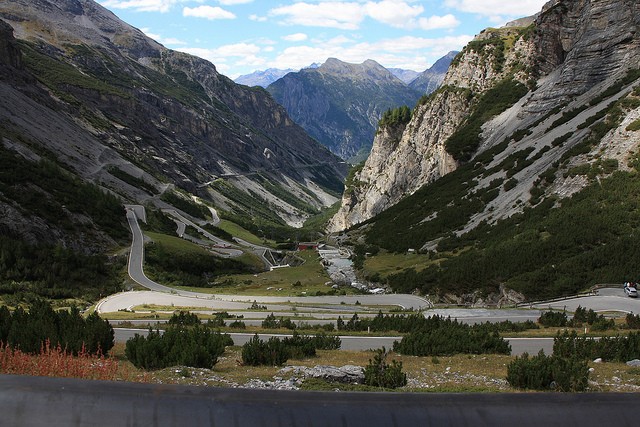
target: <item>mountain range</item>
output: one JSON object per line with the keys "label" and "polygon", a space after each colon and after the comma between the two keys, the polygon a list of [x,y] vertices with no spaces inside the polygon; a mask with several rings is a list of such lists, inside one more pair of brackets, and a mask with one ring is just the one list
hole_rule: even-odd
{"label": "mountain range", "polygon": [[290,73],[268,86],[267,90],[289,113],[294,121],[302,126],[310,135],[344,159],[348,159],[360,153],[368,153],[378,121],[385,110],[398,106],[415,104],[420,95],[375,61],[369,60],[361,64],[350,64],[331,57],[317,69],[304,69],[296,73]]}
{"label": "mountain range", "polygon": [[[220,214],[257,228],[300,226],[307,218],[335,202],[341,193],[346,167],[341,160],[307,135],[264,89],[239,85],[217,72],[213,64],[196,57],[166,49],[92,0],[15,0],[0,3],[0,63],[0,127],[2,156],[6,165],[20,165],[20,171],[5,167],[0,188],[0,227],[5,235],[29,244],[61,245],[84,253],[98,253],[113,245],[113,239],[127,235],[121,203],[138,203],[157,208],[193,204],[193,196],[218,208]],[[89,197],[84,201],[62,196],[74,186],[89,186],[86,194],[108,194],[111,208],[119,205],[114,234],[92,210],[97,201]]]}
{"label": "mountain range", "polygon": [[[235,83],[251,86],[260,86],[265,88],[290,72],[296,72],[300,70],[288,69],[269,68],[265,70],[258,70],[248,74],[240,76],[234,79]],[[441,74],[440,81],[444,74],[449,63],[458,52],[453,51],[449,53],[444,57],[439,60],[431,67],[421,73],[416,71],[399,68],[387,68],[392,74],[408,85],[418,78],[424,75],[435,74]],[[313,64],[307,68],[317,68],[319,64]],[[444,63],[446,65],[443,70]]]}
{"label": "mountain range", "polygon": [[[386,110],[406,105],[412,107],[420,97],[433,91],[441,82],[447,67],[456,54],[450,53],[424,72],[416,75],[412,80],[416,82],[416,86],[406,82],[373,60],[368,60],[361,64],[352,64],[331,58],[319,67],[289,73],[269,85],[267,89],[281,105],[282,104],[296,123],[300,124],[310,135],[329,148],[332,152],[353,163],[357,163],[365,159],[369,152],[378,123],[382,115]],[[397,74],[406,79],[406,71],[396,70]]]}
{"label": "mountain range", "polygon": [[284,69],[270,68],[262,71],[256,71],[246,75],[242,75],[234,79],[235,83],[251,86],[260,86],[265,88],[288,73],[296,71],[292,69]]}
{"label": "mountain range", "polygon": [[370,279],[390,285],[395,291],[413,291],[433,295],[472,295],[467,303],[492,295],[509,300],[506,290],[517,290],[531,299],[573,293],[598,283],[615,283],[639,275],[633,260],[638,256],[640,219],[637,205],[640,141],[640,3],[627,0],[580,1],[576,0],[552,0],[537,15],[498,29],[490,28],[479,34],[452,62],[440,88],[420,102],[409,117],[394,113],[377,131],[372,150],[365,164],[350,173],[341,208],[329,224],[332,231],[350,230],[341,239],[368,245],[370,253],[383,249],[396,253],[419,252],[425,255],[410,268],[384,272],[369,270]]}
{"label": "mountain range", "polygon": [[[7,295],[37,294],[57,298],[73,297],[72,284],[83,283],[91,299],[119,290],[121,284],[107,268],[119,262],[115,251],[130,239],[122,204],[133,203],[147,205],[148,220],[175,232],[175,225],[160,209],[178,209],[191,218],[206,220],[209,205],[225,219],[278,239],[318,236],[313,230],[295,228],[342,197],[341,207],[329,223],[333,241],[351,247],[362,279],[397,292],[414,292],[450,303],[503,303],[575,293],[598,283],[625,282],[638,276],[636,261],[640,255],[640,4],[631,0],[551,0],[537,15],[501,28],[487,28],[453,58],[439,89],[424,97],[374,61],[351,65],[333,58],[317,68],[288,74],[267,89],[239,85],[217,72],[213,63],[165,48],[91,0],[14,0],[0,4],[0,290]],[[343,193],[346,164],[321,143],[345,157],[366,150],[366,139],[354,149],[344,143],[355,139],[346,122],[371,130],[372,150],[366,161],[348,173]],[[296,109],[316,118],[319,137],[304,131],[302,118],[293,116]],[[393,102],[382,108],[370,94],[383,94],[386,86]]]}

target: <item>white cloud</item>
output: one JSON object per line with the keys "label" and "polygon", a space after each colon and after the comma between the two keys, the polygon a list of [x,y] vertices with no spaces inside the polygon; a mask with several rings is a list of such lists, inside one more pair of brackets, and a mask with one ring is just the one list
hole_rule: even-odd
{"label": "white cloud", "polygon": [[[380,1],[354,2],[321,1],[317,3],[312,3],[303,1],[292,4],[271,9],[267,15],[279,18],[282,25],[296,25],[334,28],[346,30],[354,30],[359,29],[362,22],[368,18],[393,27],[410,29],[419,27],[423,29],[449,29],[457,26],[461,23],[451,14],[443,16],[434,16],[427,18],[419,18],[424,11],[423,5],[412,5],[413,0],[384,0]],[[250,19],[258,19],[254,14]],[[453,1],[465,1],[463,0],[449,0]]]}
{"label": "white cloud", "polygon": [[243,65],[260,65],[264,63],[264,59],[258,57],[258,54],[262,51],[260,47],[254,44],[246,43],[237,43],[235,44],[230,44],[211,49],[203,48],[179,48],[180,51],[194,55],[211,61],[214,65],[218,66],[218,64],[227,63],[230,58],[239,58],[236,62]]}
{"label": "white cloud", "polygon": [[540,11],[542,7],[549,0],[523,0],[515,1],[493,0],[445,0],[444,5],[463,12],[478,14],[487,17],[507,16],[514,17],[523,17],[532,15]]}
{"label": "white cloud", "polygon": [[131,9],[143,12],[168,12],[174,5],[190,0],[103,0],[98,2],[103,6],[110,9],[112,8],[117,9]]}
{"label": "white cloud", "polygon": [[228,6],[233,5],[241,4],[245,4],[253,2],[253,0],[218,0],[218,2],[222,5]]}
{"label": "white cloud", "polygon": [[360,43],[345,43],[345,39],[340,43],[331,43],[319,41],[313,45],[305,45],[288,47],[279,54],[274,60],[269,62],[269,67],[298,69],[313,63],[323,63],[328,57],[334,57],[346,62],[361,63],[368,59],[373,59],[387,67],[399,67],[422,71],[426,69],[436,60],[453,50],[459,50],[474,37],[470,35],[462,35],[437,38],[427,38],[407,36],[403,37],[383,40],[373,43],[364,42]]}
{"label": "white cloud", "polygon": [[183,16],[188,17],[194,17],[203,18],[211,20],[222,19],[235,19],[236,15],[219,7],[206,6],[199,6],[194,8],[186,7],[183,10]]}
{"label": "white cloud", "polygon": [[140,28],[140,29],[146,36],[151,38],[159,42],[161,42],[160,41],[162,37],[159,35],[151,32],[151,29],[144,27],[145,28]]}
{"label": "white cloud", "polygon": [[259,15],[253,14],[249,16],[249,19],[256,22],[263,22],[267,21],[267,17],[257,16]]}
{"label": "white cloud", "polygon": [[287,35],[282,37],[283,40],[293,42],[298,42],[307,40],[308,36],[304,33],[295,33],[293,34]]}
{"label": "white cloud", "polygon": [[424,30],[445,29],[451,29],[456,27],[460,25],[460,21],[452,14],[448,14],[444,16],[432,16],[428,18],[420,18],[418,22],[420,27]]}
{"label": "white cloud", "polygon": [[353,43],[353,39],[351,39],[343,35],[339,35],[330,39],[325,42],[323,42],[327,45],[343,45],[349,43]]}
{"label": "white cloud", "polygon": [[323,2],[315,4],[303,2],[299,2],[291,5],[274,8],[269,11],[269,16],[276,17],[282,17],[281,23],[285,25],[300,25],[307,26],[336,28],[346,30],[357,30],[365,15],[361,4],[349,2]]}
{"label": "white cloud", "polygon": [[421,6],[411,6],[403,1],[384,0],[379,2],[368,2],[363,7],[365,14],[375,20],[394,27],[406,27],[408,24],[412,26],[415,18],[421,14],[425,9]]}

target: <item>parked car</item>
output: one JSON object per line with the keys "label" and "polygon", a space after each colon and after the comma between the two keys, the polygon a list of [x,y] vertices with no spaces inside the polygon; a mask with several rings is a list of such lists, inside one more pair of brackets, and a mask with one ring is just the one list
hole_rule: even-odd
{"label": "parked car", "polygon": [[630,282],[626,282],[624,285],[624,290],[627,296],[634,298],[637,298],[638,295],[637,290],[637,285],[634,283]]}

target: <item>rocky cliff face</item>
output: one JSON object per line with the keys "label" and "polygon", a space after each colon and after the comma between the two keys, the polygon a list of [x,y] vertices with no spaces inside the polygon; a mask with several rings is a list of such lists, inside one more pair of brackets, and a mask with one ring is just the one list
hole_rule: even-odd
{"label": "rocky cliff face", "polygon": [[420,94],[407,86],[390,72],[374,61],[368,60],[361,64],[350,64],[331,58],[318,68],[304,69],[296,73],[290,73],[272,84],[267,89],[279,103],[283,105],[293,119],[315,138],[341,157],[347,159],[361,152],[366,154],[369,150],[380,117],[387,109],[407,105],[414,105]]}
{"label": "rocky cliff face", "polygon": [[[639,67],[640,38],[637,33],[640,22],[640,4],[629,0],[554,0],[546,5],[530,26],[521,27],[512,25],[497,30],[493,29],[482,31],[453,61],[440,90],[414,110],[413,118],[392,151],[383,129],[379,131],[372,153],[385,152],[385,156],[371,155],[354,180],[359,185],[348,191],[341,208],[329,226],[333,232],[373,217],[423,186],[454,170],[474,157],[503,142],[510,144],[493,159],[495,164],[520,150],[527,149],[537,152],[545,148],[540,160],[528,166],[517,174],[518,185],[505,191],[470,222],[471,227],[483,220],[491,221],[518,211],[529,203],[530,190],[537,177],[584,136],[578,125],[599,109],[592,109],[575,119],[559,120],[565,112],[582,108],[632,69]],[[530,91],[519,100],[496,111],[493,118],[483,118],[476,132],[471,132],[482,112],[477,110],[493,98],[502,96],[491,91],[507,80],[527,85]],[[569,132],[577,133],[562,149],[551,149],[553,140]],[[468,139],[469,158],[457,154],[451,141],[453,135],[458,145]],[[487,186],[487,179],[478,181],[477,187]],[[494,99],[492,106],[501,103]]]}
{"label": "rocky cliff face", "polygon": [[[0,27],[0,50],[13,66],[22,65],[31,84],[1,85],[0,120],[14,131],[54,154],[67,167],[84,178],[109,188],[131,202],[158,202],[158,195],[125,182],[110,172],[114,167],[148,183],[159,192],[175,186],[209,200],[223,209],[238,213],[248,209],[247,204],[261,205],[274,214],[270,219],[299,226],[312,210],[332,204],[340,190],[345,167],[338,158],[307,135],[272,98],[265,90],[238,85],[217,72],[214,65],[202,59],[166,49],[91,0],[14,0],[0,3],[0,17],[13,27],[17,41],[10,37],[7,25]],[[18,148],[20,142],[14,137],[11,143]],[[12,78],[8,70],[2,78]]]}
{"label": "rocky cliff face", "polygon": [[20,52],[13,37],[13,28],[9,25],[2,21],[0,21],[0,62],[14,68],[21,68],[21,57]]}

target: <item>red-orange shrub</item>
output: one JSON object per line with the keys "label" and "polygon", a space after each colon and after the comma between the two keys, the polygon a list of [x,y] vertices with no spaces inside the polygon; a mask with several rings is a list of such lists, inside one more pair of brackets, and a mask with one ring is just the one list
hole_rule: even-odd
{"label": "red-orange shrub", "polygon": [[59,346],[51,347],[49,341],[45,342],[39,354],[33,355],[24,353],[0,342],[0,373],[9,374],[62,377],[102,380],[116,380],[119,376],[119,365],[117,360],[104,357],[103,355],[90,355],[83,346],[77,357]]}

